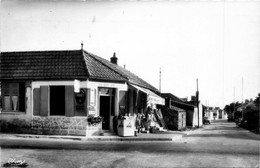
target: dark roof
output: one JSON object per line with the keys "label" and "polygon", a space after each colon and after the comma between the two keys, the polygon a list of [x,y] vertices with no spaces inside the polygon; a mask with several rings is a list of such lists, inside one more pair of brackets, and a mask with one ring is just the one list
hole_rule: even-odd
{"label": "dark roof", "polygon": [[171,110],[172,109],[176,111],[181,112],[186,111],[183,109],[179,108],[175,106],[171,106]]}
{"label": "dark roof", "polygon": [[19,80],[23,79],[30,80],[44,80],[48,79],[53,80],[60,80],[77,79],[82,80],[86,79],[95,80],[99,80],[124,82],[128,81],[130,83],[138,85],[149,89],[154,91],[158,91],[157,89],[145,81],[129,71],[107,60],[83,50],[66,50],[64,51],[34,51],[12,52],[2,52],[0,65],[1,65],[1,71],[0,76],[2,80]]}
{"label": "dark roof", "polygon": [[27,52],[1,52],[1,79],[63,79],[78,78],[76,77],[82,78],[86,78],[88,75],[83,63],[80,51],[31,51]]}
{"label": "dark roof", "polygon": [[83,54],[85,62],[85,65],[89,74],[89,78],[95,80],[101,80],[99,79],[107,80],[124,81],[128,80],[120,74],[115,71],[98,60],[96,59],[92,56],[86,52],[84,50]]}
{"label": "dark roof", "polygon": [[178,97],[170,93],[161,93],[161,96],[165,98],[171,98],[172,101],[183,102],[183,103],[186,101],[184,101]]}
{"label": "dark roof", "polygon": [[115,71],[119,74],[120,74],[125,78],[127,79],[129,83],[137,85],[157,92],[159,91],[153,86],[148,83],[133,73],[126,69],[116,64],[114,64],[107,60],[91,53],[84,51],[85,55],[88,55],[99,61],[108,67]]}
{"label": "dark roof", "polygon": [[171,105],[174,106],[175,106],[182,109],[187,110],[194,110],[192,109],[196,108],[196,106],[188,104],[183,102],[175,101],[171,101]]}
{"label": "dark roof", "polygon": [[94,78],[108,80],[114,80],[123,81],[126,79],[121,76],[115,72],[111,70],[97,61],[90,58],[83,57],[83,53],[82,50],[71,50],[67,51],[37,51],[15,52],[1,52],[1,79],[28,79],[32,80],[47,79],[57,80],[74,79],[81,79]]}
{"label": "dark roof", "polygon": [[161,93],[161,96],[166,99],[167,98],[171,98],[171,106],[173,106],[183,109],[187,110],[188,109],[192,110],[197,106],[192,105],[185,101],[184,101],[171,93]]}

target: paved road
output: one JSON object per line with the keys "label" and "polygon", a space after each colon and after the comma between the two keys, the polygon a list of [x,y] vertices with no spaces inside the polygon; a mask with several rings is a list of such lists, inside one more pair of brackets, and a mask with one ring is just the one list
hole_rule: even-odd
{"label": "paved road", "polygon": [[170,142],[87,142],[66,140],[16,139],[5,141],[1,141],[1,165],[11,158],[26,160],[30,167],[119,167],[194,167],[256,167],[259,163],[259,142],[260,138],[259,135],[254,134],[238,127],[233,123],[229,123],[225,121],[217,121],[209,125],[204,126],[204,128],[192,131],[187,131],[187,135],[178,141]]}

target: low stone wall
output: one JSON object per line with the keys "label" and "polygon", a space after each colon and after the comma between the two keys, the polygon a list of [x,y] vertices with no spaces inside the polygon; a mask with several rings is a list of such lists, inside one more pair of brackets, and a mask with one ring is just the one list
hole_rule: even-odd
{"label": "low stone wall", "polygon": [[102,123],[93,125],[89,125],[86,117],[46,117],[34,116],[31,121],[28,121],[24,119],[14,119],[9,121],[3,120],[0,119],[0,132],[11,133],[20,133],[33,134],[54,135],[74,135],[87,136],[100,135],[102,132]]}
{"label": "low stone wall", "polygon": [[31,120],[31,125],[33,133],[37,134],[41,134],[54,135],[54,134],[59,135],[81,135],[85,136],[86,134],[87,121],[86,117],[63,117],[65,118],[59,117],[33,117],[32,122]]}

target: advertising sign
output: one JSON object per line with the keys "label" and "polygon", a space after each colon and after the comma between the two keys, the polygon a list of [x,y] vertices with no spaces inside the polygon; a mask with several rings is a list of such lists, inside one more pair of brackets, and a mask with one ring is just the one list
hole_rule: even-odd
{"label": "advertising sign", "polygon": [[90,90],[89,99],[90,99],[89,102],[89,108],[88,106],[89,115],[96,115],[96,89],[91,88]]}
{"label": "advertising sign", "polygon": [[81,90],[77,93],[75,93],[76,108],[77,111],[84,111],[85,109],[85,103],[84,105],[86,98],[86,94],[84,90],[85,89],[79,89]]}

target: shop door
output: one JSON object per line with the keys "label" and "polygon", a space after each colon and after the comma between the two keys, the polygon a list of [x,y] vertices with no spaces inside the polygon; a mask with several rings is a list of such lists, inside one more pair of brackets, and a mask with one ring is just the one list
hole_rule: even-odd
{"label": "shop door", "polygon": [[100,116],[104,118],[102,125],[102,129],[109,130],[109,119],[111,106],[110,101],[110,96],[100,96]]}
{"label": "shop door", "polygon": [[50,86],[50,115],[63,115],[61,116],[65,115],[65,86]]}

